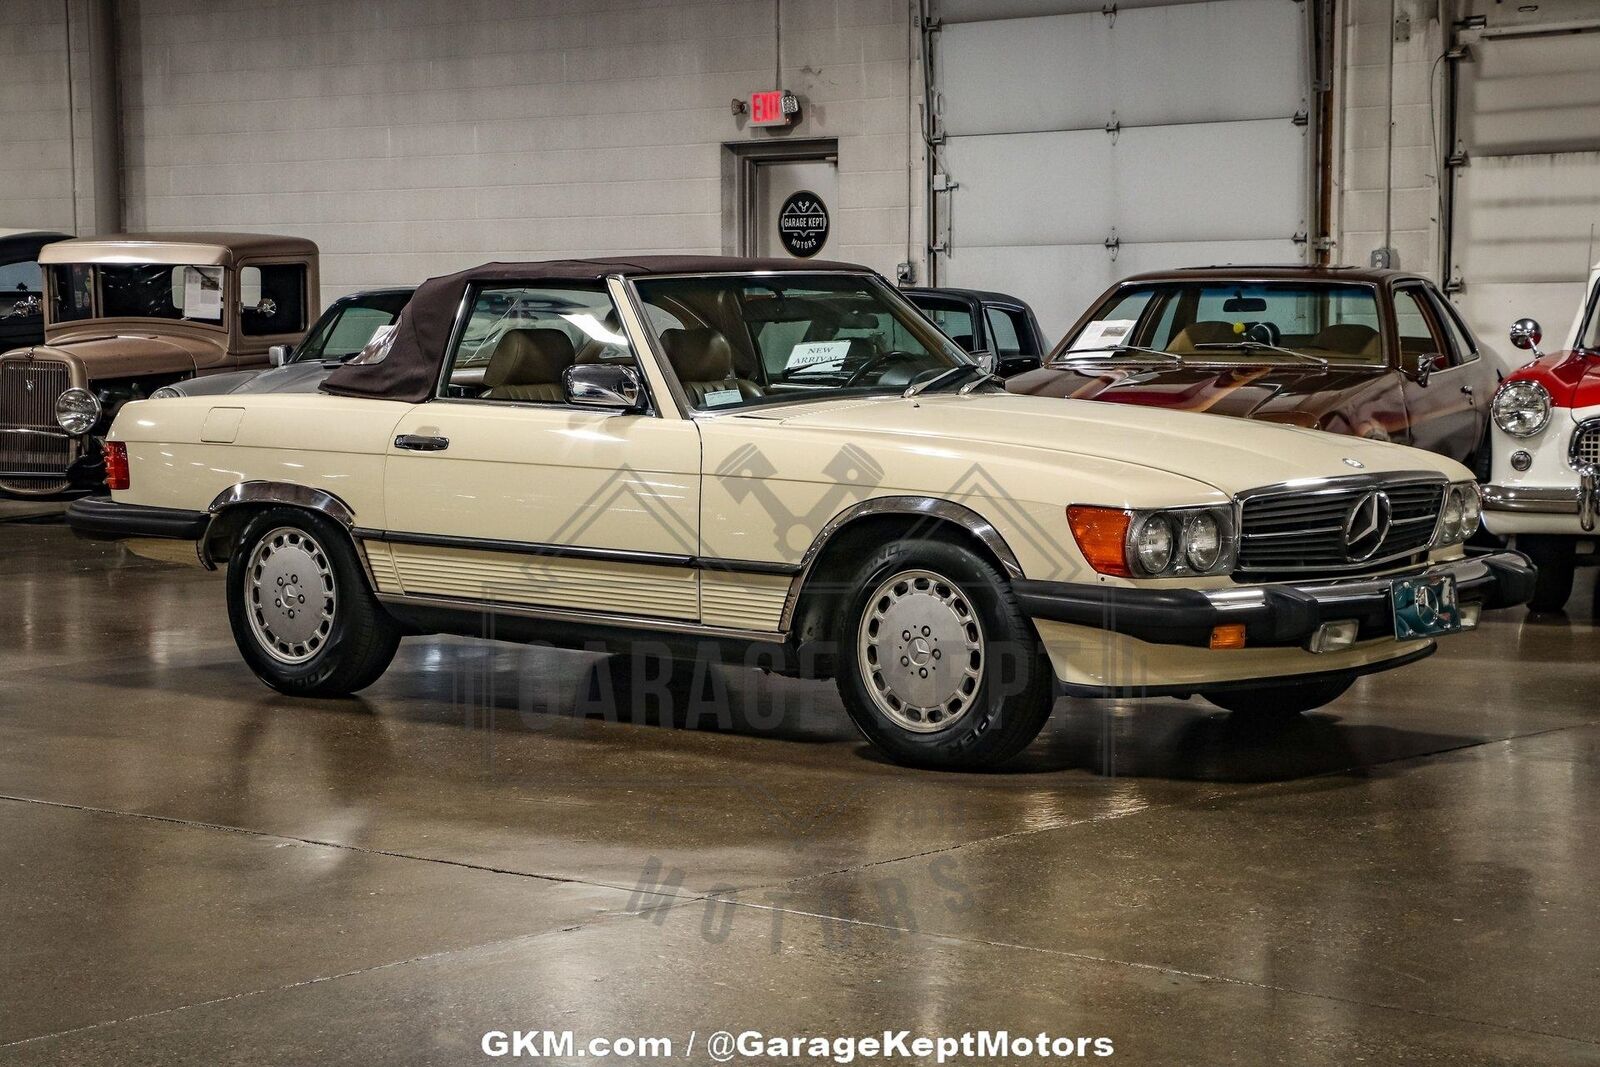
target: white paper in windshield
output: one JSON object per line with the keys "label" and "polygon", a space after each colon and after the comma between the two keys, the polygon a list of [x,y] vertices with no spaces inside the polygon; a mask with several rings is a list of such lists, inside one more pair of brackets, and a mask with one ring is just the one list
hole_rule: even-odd
{"label": "white paper in windshield", "polygon": [[786,362],[786,369],[791,370],[824,364],[842,362],[848,353],[850,343],[847,339],[842,341],[804,342],[794,345]]}
{"label": "white paper in windshield", "polygon": [[703,401],[706,407],[716,407],[739,403],[743,400],[743,396],[739,389],[732,389],[714,390],[706,393]]}
{"label": "white paper in windshield", "polygon": [[1071,350],[1085,350],[1100,349],[1124,344],[1136,324],[1137,320],[1099,320],[1092,322],[1080,333],[1071,346]]}
{"label": "white paper in windshield", "polygon": [[184,270],[184,298],[183,313],[185,318],[205,320],[220,320],[222,313],[222,290],[223,268],[186,266]]}

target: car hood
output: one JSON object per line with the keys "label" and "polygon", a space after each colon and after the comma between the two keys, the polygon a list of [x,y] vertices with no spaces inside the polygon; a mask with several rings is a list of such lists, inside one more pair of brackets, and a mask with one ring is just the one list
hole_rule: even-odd
{"label": "car hood", "polygon": [[209,375],[182,383],[180,387],[183,395],[191,396],[256,393],[278,393],[315,392],[333,368],[315,360],[265,370]]}
{"label": "car hood", "polygon": [[195,373],[198,357],[207,360],[215,357],[217,348],[203,342],[168,336],[124,333],[106,333],[64,338],[26,350],[19,350],[7,354],[7,358],[17,358],[19,351],[31,351],[35,358],[63,360],[81,365],[89,381],[147,374]]}
{"label": "car hood", "polygon": [[1548,390],[1555,406],[1577,410],[1600,406],[1600,354],[1583,351],[1565,351],[1556,353],[1548,353],[1508,375],[1508,380],[1531,380],[1539,382]]}
{"label": "car hood", "polygon": [[1347,406],[1351,397],[1366,390],[1383,387],[1383,368],[1320,368],[1312,366],[1252,365],[1165,367],[1130,364],[1103,367],[1047,367],[1008,380],[1008,390],[1025,394],[1091,400],[1240,417],[1301,422],[1312,426],[1324,416]]}
{"label": "car hood", "polygon": [[987,392],[964,397],[953,394],[926,395],[913,401],[895,397],[801,405],[751,415],[781,420],[787,426],[827,429],[864,443],[886,436],[921,439],[929,447],[940,441],[958,443],[979,456],[985,446],[1039,450],[1133,464],[1182,476],[1228,493],[1295,480],[1402,471],[1430,471],[1465,480],[1471,473],[1454,461],[1413,448],[1296,427],[1128,406],[1111,407],[1103,403]]}

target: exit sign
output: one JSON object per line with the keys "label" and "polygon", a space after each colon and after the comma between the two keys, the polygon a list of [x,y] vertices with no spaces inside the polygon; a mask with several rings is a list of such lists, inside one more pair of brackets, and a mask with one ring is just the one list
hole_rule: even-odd
{"label": "exit sign", "polygon": [[798,116],[799,108],[799,101],[793,94],[785,90],[755,92],[750,95],[748,111],[750,116],[749,125],[756,127],[786,126],[792,124]]}

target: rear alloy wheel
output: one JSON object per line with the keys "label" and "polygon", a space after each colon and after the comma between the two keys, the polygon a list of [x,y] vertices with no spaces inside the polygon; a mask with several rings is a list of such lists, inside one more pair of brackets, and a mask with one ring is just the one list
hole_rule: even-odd
{"label": "rear alloy wheel", "polygon": [[1353,683],[1353,676],[1316,681],[1280,684],[1247,688],[1207,691],[1200,693],[1209,701],[1237,716],[1264,721],[1287,720],[1330,703],[1345,693]]}
{"label": "rear alloy wheel", "polygon": [[346,695],[373,683],[384,671],[397,651],[400,628],[383,610],[368,587],[348,534],[326,518],[296,509],[277,508],[263,512],[247,523],[228,568],[229,620],[240,652],[259,678],[284,693],[312,696]]}
{"label": "rear alloy wheel", "polygon": [[880,551],[857,572],[838,633],[841,659],[837,685],[850,716],[865,736],[892,760],[912,766],[961,769],[990,767],[1021,751],[1040,731],[1053,704],[1053,674],[1032,626],[1021,613],[1007,584],[991,564],[962,546],[942,541],[892,543]]}
{"label": "rear alloy wheel", "polygon": [[1516,539],[1516,548],[1528,556],[1537,569],[1534,594],[1529,603],[1530,611],[1541,613],[1562,612],[1571,594],[1575,580],[1576,544],[1574,538],[1548,535],[1519,535]]}

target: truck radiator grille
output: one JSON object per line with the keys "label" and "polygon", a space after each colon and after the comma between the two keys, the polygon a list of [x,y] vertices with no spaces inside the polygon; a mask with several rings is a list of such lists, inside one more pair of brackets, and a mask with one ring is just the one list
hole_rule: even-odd
{"label": "truck radiator grille", "polygon": [[69,369],[65,364],[33,361],[7,361],[0,364],[0,475],[34,475],[61,478],[72,459],[72,441],[62,433],[55,419],[55,400],[70,384]]}
{"label": "truck radiator grille", "polygon": [[[1446,487],[1442,480],[1413,478],[1406,480],[1373,479],[1321,489],[1273,489],[1247,495],[1243,502],[1238,573],[1258,580],[1276,575],[1298,577],[1318,573],[1338,576],[1372,572],[1421,554],[1431,543]],[[1373,492],[1382,493],[1385,503],[1378,513],[1387,517],[1380,536],[1348,538],[1355,509]],[[1356,524],[1366,530],[1366,521]]]}

